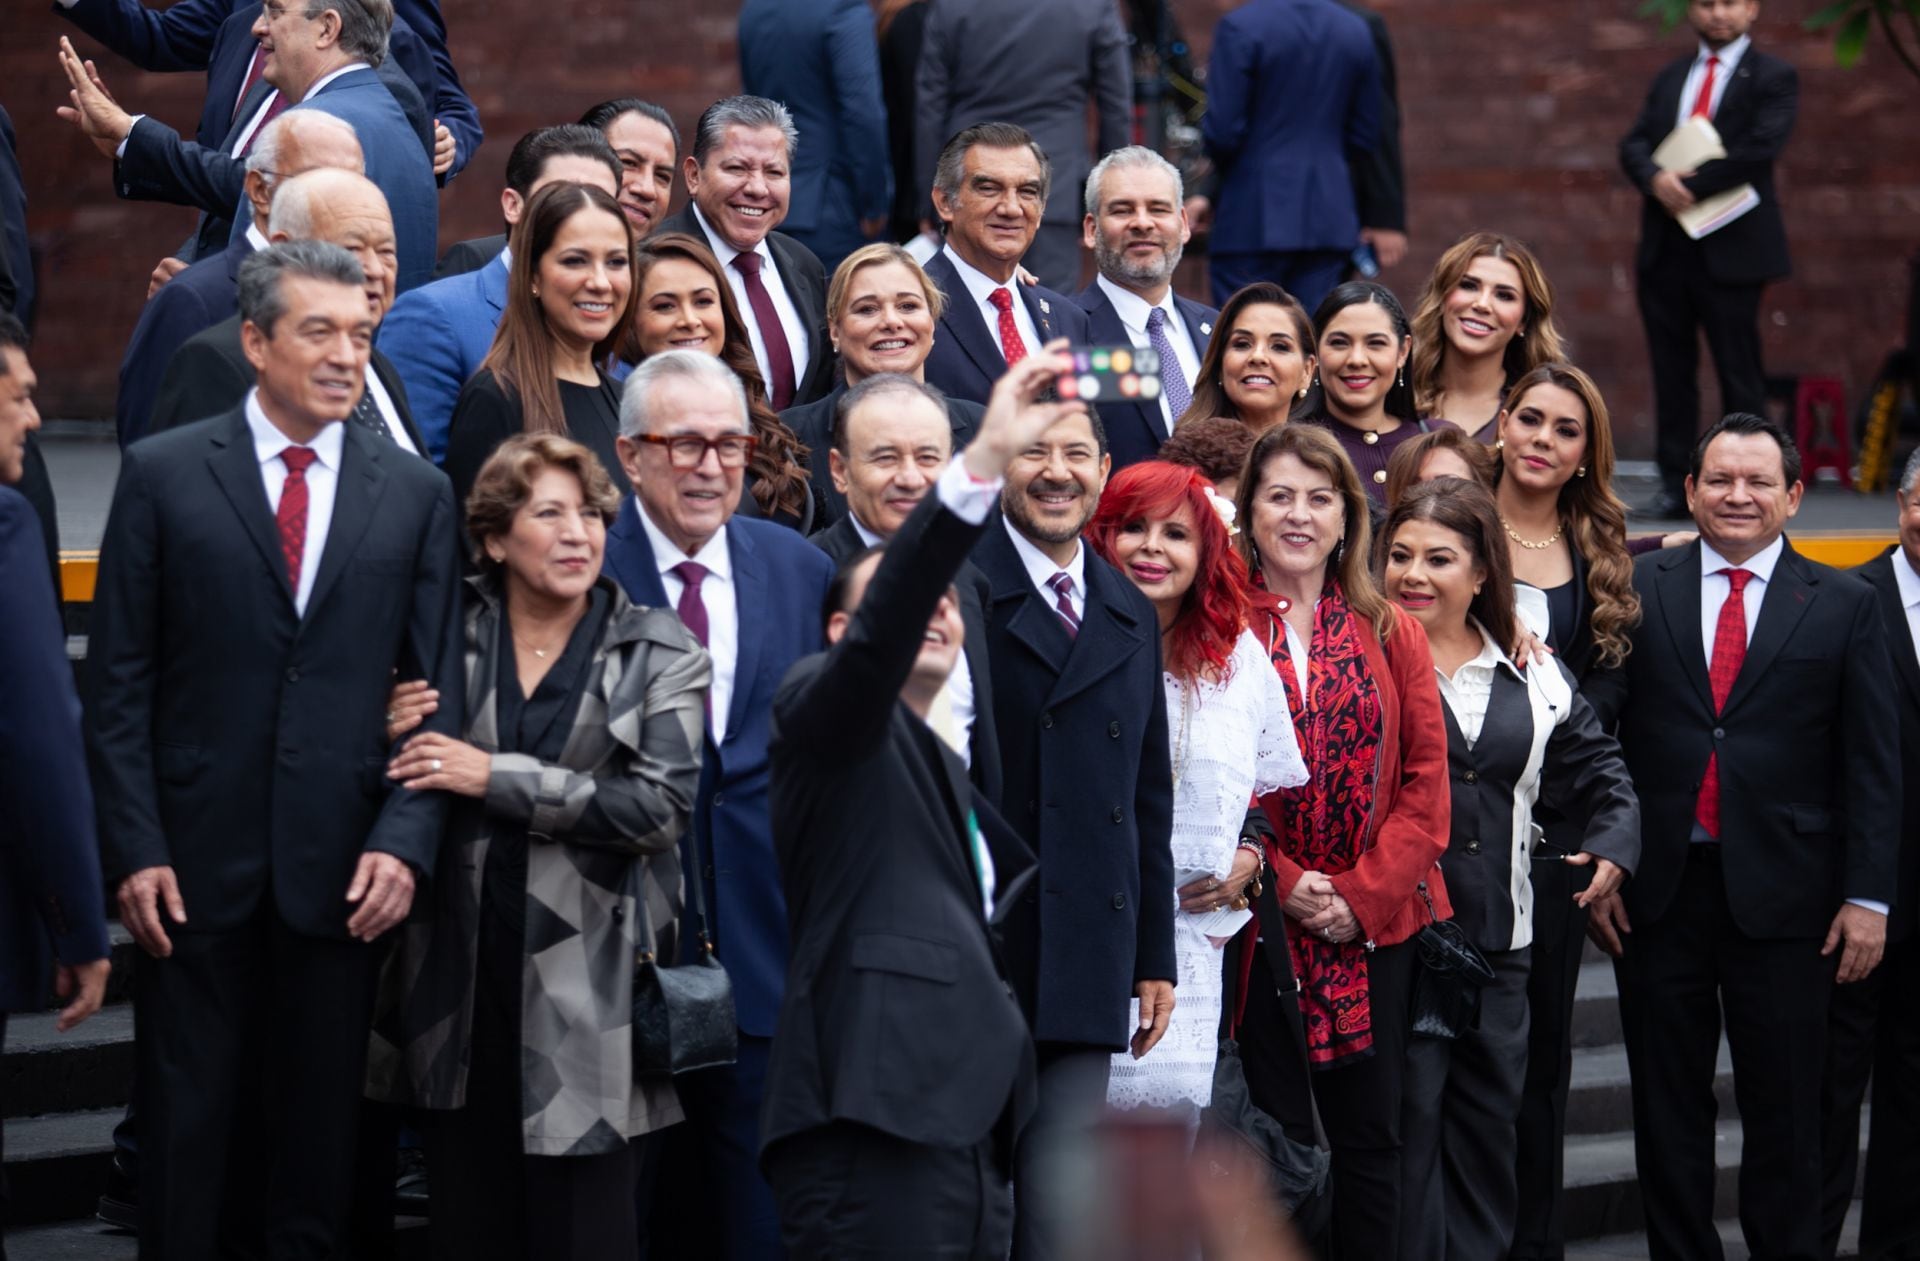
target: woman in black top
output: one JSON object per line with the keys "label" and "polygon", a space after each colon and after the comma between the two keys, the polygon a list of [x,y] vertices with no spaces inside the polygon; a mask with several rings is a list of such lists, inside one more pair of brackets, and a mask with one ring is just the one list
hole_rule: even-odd
{"label": "woman in black top", "polygon": [[625,335],[631,317],[633,244],[630,228],[616,201],[601,189],[562,181],[536,191],[511,237],[512,262],[506,307],[491,350],[460,396],[453,413],[444,467],[463,506],[487,457],[508,437],[521,432],[558,434],[582,443],[595,454],[622,494],[630,490],[617,453],[619,388],[603,371],[609,354]]}

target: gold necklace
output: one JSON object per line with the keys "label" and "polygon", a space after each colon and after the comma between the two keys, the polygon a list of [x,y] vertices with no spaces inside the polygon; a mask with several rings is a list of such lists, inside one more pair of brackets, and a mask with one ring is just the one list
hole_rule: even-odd
{"label": "gold necklace", "polygon": [[516,644],[534,654],[538,660],[546,660],[553,648],[543,649],[535,647],[515,631],[513,638]]}
{"label": "gold necklace", "polygon": [[1523,538],[1512,526],[1502,514],[1499,519],[1505,531],[1512,541],[1525,549],[1537,551],[1551,548],[1561,539],[1564,529],[1564,522],[1545,540],[1537,542]]}

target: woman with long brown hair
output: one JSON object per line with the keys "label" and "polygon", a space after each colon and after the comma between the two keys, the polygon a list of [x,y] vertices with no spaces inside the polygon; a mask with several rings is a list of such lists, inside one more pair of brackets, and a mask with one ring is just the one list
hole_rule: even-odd
{"label": "woman with long brown hair", "polygon": [[1494,419],[1512,383],[1538,364],[1564,358],[1560,336],[1553,322],[1554,291],[1538,259],[1522,242],[1496,232],[1473,232],[1439,256],[1418,302],[1412,322],[1414,349],[1407,369],[1419,415],[1452,422],[1489,445],[1495,438]]}
{"label": "woman with long brown hair", "polygon": [[1223,417],[1242,420],[1256,435],[1286,421],[1314,375],[1315,326],[1302,304],[1278,284],[1256,281],[1231,295],[1220,313],[1195,378],[1189,407],[1176,419],[1175,429],[1192,419]]}
{"label": "woman with long brown hair", "polygon": [[1416,486],[1441,477],[1454,477],[1474,482],[1491,490],[1496,459],[1495,453],[1460,430],[1452,427],[1441,427],[1402,444],[1388,460],[1385,488],[1385,505],[1389,512]]}

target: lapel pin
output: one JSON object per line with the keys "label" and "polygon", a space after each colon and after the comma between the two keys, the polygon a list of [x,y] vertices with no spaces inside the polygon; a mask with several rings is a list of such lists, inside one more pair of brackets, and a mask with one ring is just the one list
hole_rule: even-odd
{"label": "lapel pin", "polygon": [[1050,305],[1047,300],[1041,299],[1039,303],[1042,313],[1050,315]]}
{"label": "lapel pin", "polygon": [[1208,323],[1203,321],[1200,325],[1200,330],[1203,336],[1210,336],[1212,331],[1212,326]]}

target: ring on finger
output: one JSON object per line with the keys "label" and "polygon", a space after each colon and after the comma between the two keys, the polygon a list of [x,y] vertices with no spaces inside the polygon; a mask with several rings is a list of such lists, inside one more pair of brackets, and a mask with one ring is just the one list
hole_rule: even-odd
{"label": "ring on finger", "polygon": [[430,766],[432,773],[439,773],[442,769],[443,763],[441,759],[431,759]]}

